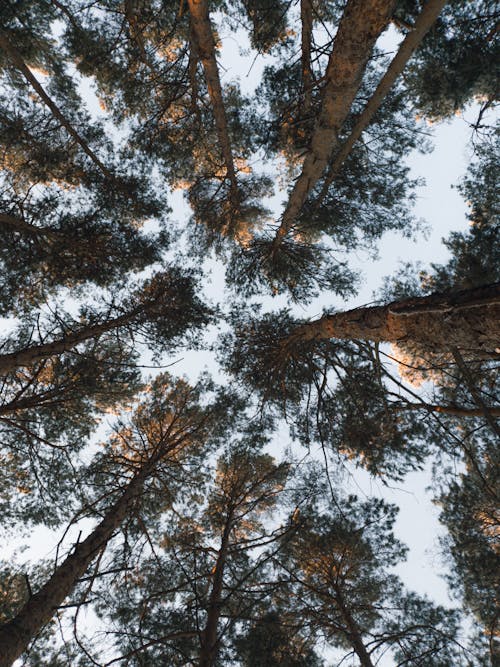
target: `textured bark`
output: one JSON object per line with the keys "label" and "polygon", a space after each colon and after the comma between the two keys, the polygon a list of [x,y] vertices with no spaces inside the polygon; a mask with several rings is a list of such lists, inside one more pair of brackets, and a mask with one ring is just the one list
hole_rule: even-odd
{"label": "textured bark", "polygon": [[237,198],[238,188],[224,104],[218,68],[215,55],[215,45],[209,15],[208,4],[206,0],[188,0],[188,4],[191,18],[191,23],[199,57],[203,66],[209,95],[212,103],[218,138],[228,177],[231,183],[232,196]]}
{"label": "textured bark", "polygon": [[72,349],[80,343],[93,338],[96,338],[107,332],[127,325],[133,322],[135,318],[147,309],[147,305],[142,305],[125,314],[102,323],[85,327],[73,333],[67,335],[57,340],[32,346],[16,352],[0,355],[0,374],[4,374],[16,368],[29,365],[38,360],[48,357],[61,354]]}
{"label": "textured bark", "polygon": [[144,480],[151,468],[151,463],[148,463],[137,476],[133,478],[120,498],[110,509],[99,524],[82,543],[76,545],[72,554],[66,558],[62,564],[55,569],[54,573],[42,588],[30,598],[21,610],[12,620],[0,627],[0,667],[9,667],[27,648],[30,642],[52,618],[58,608],[72,591],[78,580],[86,571],[91,562],[105,546],[127,514],[131,503],[140,492]]}
{"label": "textured bark", "polygon": [[223,579],[229,543],[229,538],[232,527],[232,513],[229,513],[225,525],[214,571],[207,613],[207,621],[201,635],[201,645],[199,667],[213,667],[218,651],[217,629],[221,611],[221,600],[223,588]]}
{"label": "textured bark", "polygon": [[304,97],[304,112],[309,113],[311,106],[312,81],[311,62],[311,46],[313,21],[312,16],[312,0],[301,0],[300,6],[301,12],[301,53],[302,75],[302,82]]}
{"label": "textured bark", "polygon": [[494,358],[500,355],[500,282],[490,285],[454,292],[433,294],[428,296],[405,299],[382,306],[366,307],[326,315],[318,320],[299,326],[287,340],[294,341],[332,338],[419,345],[432,352],[448,352],[454,346],[469,357]]}
{"label": "textured bark", "polygon": [[84,140],[73,127],[55,103],[45,91],[24,61],[19,51],[10,41],[6,33],[0,30],[0,49],[4,51],[9,57],[11,61],[23,75],[31,86],[72,138],[76,141],[87,155],[108,179],[112,179],[112,175],[101,161]]}
{"label": "textured bark", "polygon": [[310,148],[305,158],[300,175],[296,181],[288,201],[273,243],[273,251],[277,250],[281,242],[291,229],[309,194],[323,173],[331,156],[338,144],[338,135],[349,113],[353,101],[361,83],[366,66],[376,41],[389,22],[395,4],[395,0],[349,0],[338,29],[326,71],[321,110],[312,136]]}
{"label": "textured bark", "polygon": [[324,184],[316,205],[322,201],[344,162],[363,132],[369,124],[386,96],[398,77],[402,72],[411,56],[432,26],[447,0],[428,0],[417,19],[414,26],[402,42],[397,53],[377,87],[373,95],[357,120],[351,133],[340,148],[330,168],[329,174]]}

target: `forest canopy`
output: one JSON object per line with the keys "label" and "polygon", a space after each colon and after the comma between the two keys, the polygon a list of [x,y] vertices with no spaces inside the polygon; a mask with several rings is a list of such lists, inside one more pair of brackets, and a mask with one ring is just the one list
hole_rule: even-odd
{"label": "forest canopy", "polygon": [[[499,9],[489,0],[1,0],[0,27],[0,524],[5,551],[0,559],[0,667],[129,666],[324,667],[328,666],[495,667],[500,656],[499,630],[500,253],[498,166],[500,135],[495,114],[499,85]],[[414,209],[421,183],[409,167],[411,156],[432,151],[434,131],[466,111],[468,169],[455,186],[468,207],[468,222],[443,239],[447,261],[409,262],[379,285],[370,305],[360,302],[359,255],[368,270],[385,235],[418,239],[422,231]],[[370,488],[404,488],[408,474],[423,470],[442,526],[439,560],[448,565],[449,605],[440,604],[398,573],[409,549],[397,536],[397,495],[365,493],[359,482],[368,479]],[[237,76],[230,60],[228,44],[238,45],[248,75]],[[45,544],[23,554],[40,533]]]}

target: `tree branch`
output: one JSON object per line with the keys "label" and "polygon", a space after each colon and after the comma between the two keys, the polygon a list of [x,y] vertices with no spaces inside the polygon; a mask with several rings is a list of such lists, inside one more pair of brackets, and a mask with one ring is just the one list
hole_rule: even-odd
{"label": "tree branch", "polygon": [[6,33],[0,29],[0,49],[4,51],[9,57],[12,62],[23,75],[27,81],[61,124],[75,141],[77,142],[86,154],[102,172],[106,178],[112,180],[112,174],[92,150],[84,139],[83,139],[66,118],[57,105],[45,91],[24,61],[21,54],[9,39]]}

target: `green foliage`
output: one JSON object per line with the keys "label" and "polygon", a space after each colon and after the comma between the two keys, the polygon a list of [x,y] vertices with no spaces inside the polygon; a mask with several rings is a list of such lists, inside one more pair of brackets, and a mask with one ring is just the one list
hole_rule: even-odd
{"label": "green foliage", "polygon": [[[496,406],[498,363],[465,353],[462,365],[447,349],[433,356],[407,340],[398,375],[383,344],[323,337],[333,311],[314,324],[304,308],[313,298],[335,296],[338,303],[356,294],[359,279],[348,256],[359,251],[373,255],[387,230],[409,236],[419,229],[411,211],[419,181],[410,175],[407,156],[430,148],[423,122],[447,118],[480,98],[479,118],[472,128],[476,156],[458,189],[470,205],[470,232],[455,232],[445,241],[451,260],[427,269],[407,265],[384,287],[384,301],[499,282],[497,169],[498,137],[487,119],[497,91],[498,17],[492,1],[451,0],[342,162],[339,158],[390,62],[377,44],[360,79],[350,81],[355,100],[341,128],[319,128],[331,84],[325,74],[341,19],[356,11],[361,22],[369,7],[357,0],[341,1],[200,0],[213,40],[196,31],[191,2],[155,0],[4,0],[0,20],[0,314],[7,324],[0,345],[0,510],[4,532],[20,539],[37,524],[47,528],[47,552],[57,543],[56,563],[0,567],[0,655],[4,626],[44,583],[60,583],[58,565],[82,544],[79,534],[104,535],[83,576],[65,573],[67,600],[46,626],[26,633],[24,663],[33,667],[94,664],[321,667],[330,649],[367,667],[388,655],[395,664],[425,667],[485,667],[495,659],[497,549]],[[422,467],[436,456],[444,551],[455,566],[449,581],[479,626],[468,647],[461,637],[462,616],[406,589],[393,571],[407,551],[393,531],[398,508],[379,498],[360,499],[341,487],[360,467],[383,487]],[[161,371],[179,349],[193,367],[194,352],[218,353],[221,387],[203,373],[196,382]],[[248,76],[238,81],[223,45],[242,36],[250,46]],[[391,21],[404,35],[426,7],[420,0],[397,1]],[[319,162],[325,170],[295,181],[319,135],[332,150]],[[273,200],[279,188],[288,199],[299,181],[306,190],[284,226]],[[224,290],[207,306],[208,261],[224,274]],[[175,189],[184,191],[185,220],[169,220],[176,201]],[[107,534],[102,522],[111,511],[123,520]],[[432,389],[411,387],[406,380],[432,380]],[[219,88],[207,72],[207,61],[218,68]],[[213,342],[215,323],[221,324],[220,340]],[[269,294],[283,299],[273,311]],[[82,634],[83,608],[91,610]]]}
{"label": "green foliage", "polygon": [[242,667],[253,667],[258,664],[264,667],[273,667],[278,664],[287,667],[319,667],[324,663],[310,647],[306,639],[295,634],[296,628],[283,621],[278,611],[269,611],[255,622],[249,629],[246,634],[239,637],[235,641],[238,658]]}
{"label": "green foliage", "polygon": [[440,519],[450,532],[443,540],[443,545],[447,554],[453,559],[454,566],[449,577],[450,583],[457,594],[461,593],[466,604],[475,616],[487,639],[492,661],[498,648],[497,641],[499,610],[497,591],[498,587],[499,558],[497,541],[498,529],[498,515],[497,508],[499,491],[498,476],[498,452],[492,439],[486,446],[476,450],[474,454],[479,457],[475,468],[469,465],[469,470],[457,479],[450,481],[448,490],[444,492],[439,501],[442,508]]}
{"label": "green foliage", "polygon": [[[490,0],[484,0],[472,3],[465,0],[454,0],[447,4],[413,59],[408,76],[408,87],[414,98],[416,108],[431,119],[440,119],[448,117],[461,110],[474,98],[482,100],[494,100],[498,92],[498,80],[499,44],[497,36],[498,7]],[[416,3],[401,3],[415,5],[409,9],[409,13],[399,12],[405,21],[412,22]]]}

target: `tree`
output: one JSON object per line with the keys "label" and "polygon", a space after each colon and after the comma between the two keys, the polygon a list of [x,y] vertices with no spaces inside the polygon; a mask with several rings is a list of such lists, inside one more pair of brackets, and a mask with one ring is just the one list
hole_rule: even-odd
{"label": "tree", "polygon": [[[95,474],[102,480],[96,487],[101,489],[99,497],[80,510],[80,514],[90,509],[94,515],[96,500],[106,504],[101,520],[84,540],[75,544],[73,550],[60,565],[56,566],[48,581],[18,610],[0,627],[0,664],[9,665],[25,650],[32,639],[51,619],[57,609],[72,591],[91,563],[105,549],[113,534],[132,511],[132,507],[147,494],[147,484],[151,482],[151,475],[161,475],[161,465],[176,467],[182,464],[185,458],[195,455],[211,437],[209,409],[199,406],[200,390],[192,388],[182,381],[170,382],[169,376],[159,376],[151,388],[151,396],[139,405],[132,421],[132,428],[123,426],[110,442],[111,455],[106,456],[103,466],[95,466]],[[168,491],[173,495],[175,491],[175,484]],[[102,486],[109,488],[106,493],[102,493]]]}
{"label": "tree", "polygon": [[[22,656],[27,665],[258,665],[320,666],[328,648],[370,667],[385,653],[397,665],[482,667],[494,662],[498,610],[494,594],[496,466],[494,439],[500,436],[498,394],[499,287],[497,166],[498,134],[490,119],[498,90],[498,12],[490,0],[253,1],[73,0],[5,0],[0,19],[0,313],[6,325],[0,341],[0,502],[3,530],[27,537],[33,525],[43,525],[60,551],[74,531],[85,531],[61,559],[0,570],[0,665]],[[386,281],[375,304],[346,303],[359,287],[351,253],[376,254],[379,239],[388,231],[412,237],[420,230],[412,210],[420,181],[409,173],[408,154],[432,149],[429,125],[471,108],[471,167],[457,188],[468,202],[470,229],[444,240],[451,257],[445,264],[407,265]],[[441,549],[456,566],[450,581],[464,607],[463,616],[409,590],[391,569],[406,553],[393,531],[396,507],[375,496],[361,501],[342,485],[361,468],[384,487],[414,471],[434,466],[434,492],[447,533]],[[217,357],[220,387],[205,374],[188,382],[161,372],[166,364],[196,365],[198,351]],[[249,76],[237,81],[228,68],[228,45],[232,39],[247,46]],[[213,266],[224,278],[224,295],[207,287]],[[480,630],[468,641],[459,626],[469,613]],[[182,190],[189,213],[184,221],[174,191]],[[316,296],[322,296],[323,312],[304,310]],[[274,201],[279,187],[285,194],[281,210]],[[90,627],[82,620],[84,608],[92,611]]]}
{"label": "tree", "polygon": [[285,616],[297,616],[315,633],[324,636],[327,642],[344,649],[352,650],[363,667],[374,667],[379,650],[393,649],[398,661],[430,665],[456,665],[460,659],[459,645],[455,638],[458,628],[458,618],[456,613],[432,605],[429,601],[404,591],[394,575],[389,574],[388,569],[404,556],[405,549],[395,538],[391,531],[395,516],[395,508],[378,501],[360,502],[354,495],[343,499],[333,499],[335,503],[325,514],[313,508],[300,518],[302,525],[276,559],[276,566],[285,573],[286,586],[282,594]]}
{"label": "tree", "polygon": [[[116,582],[116,592],[102,591],[101,611],[113,620],[116,628],[120,628],[116,648],[139,662],[150,664],[160,661],[183,665],[188,660],[201,665],[213,665],[229,656],[236,624],[252,619],[267,594],[267,587],[261,581],[269,559],[259,554],[263,546],[274,543],[288,531],[286,527],[272,531],[264,527],[263,521],[271,516],[287,476],[288,468],[286,464],[277,465],[269,455],[260,453],[259,440],[263,437],[256,434],[232,445],[209,471],[204,470],[202,479],[206,486],[201,494],[199,488],[190,490],[188,502],[185,496],[177,506],[166,509],[158,535],[150,535],[155,549],[146,560],[139,552],[141,581],[131,581],[128,575]],[[123,644],[121,632],[128,634],[127,644]],[[239,421],[243,415],[235,415]]]}

